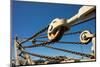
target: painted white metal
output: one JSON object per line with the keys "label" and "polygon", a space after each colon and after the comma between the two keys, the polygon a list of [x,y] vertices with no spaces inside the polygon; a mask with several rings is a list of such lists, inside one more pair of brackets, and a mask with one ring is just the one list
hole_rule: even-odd
{"label": "painted white metal", "polygon": [[19,59],[17,49],[18,51],[17,46],[16,40],[14,40],[14,44],[15,52],[15,64],[18,65],[19,65]]}
{"label": "painted white metal", "polygon": [[[20,59],[19,54],[23,51],[25,50],[19,45],[20,41],[15,39],[14,44],[15,42],[15,55],[16,63],[14,64],[19,65],[20,65],[20,61],[23,61],[26,62],[24,61],[29,62],[27,63],[31,65],[34,64],[36,63],[32,61],[30,56],[26,53],[23,53],[23,54],[26,59],[25,60],[21,60],[21,57]],[[20,47],[20,49],[17,48]],[[25,65],[25,63],[22,64]],[[18,42],[19,42],[19,43],[18,44]]]}
{"label": "painted white metal", "polygon": [[96,38],[94,36],[92,39],[92,43],[93,43],[91,48],[92,54],[93,55],[95,56],[96,54]]}
{"label": "painted white metal", "polygon": [[[60,39],[58,37],[62,36],[64,32],[65,31],[69,29],[70,29],[70,25],[68,23],[66,26],[66,21],[68,20],[64,19],[61,19],[57,18],[53,20],[49,26],[48,31],[48,38],[49,40],[53,40],[57,38]],[[63,29],[60,27],[65,27]]]}
{"label": "painted white metal", "polygon": [[[77,14],[72,17],[73,18],[67,19],[61,19],[57,18],[52,21],[49,26],[48,31],[48,39],[51,40],[55,39],[57,37],[61,37],[57,35],[59,35],[59,33],[60,33],[64,34],[64,31],[68,31],[71,27],[71,25],[73,25],[78,22],[81,21],[83,21],[91,18],[95,16],[96,15],[92,15],[96,13],[95,12],[94,9],[95,11],[95,6],[84,6],[80,8]],[[63,32],[60,32],[60,28],[62,27],[66,28],[61,30],[63,30]],[[55,36],[55,34],[56,34],[56,35]],[[61,36],[62,36],[62,35],[61,34]]]}
{"label": "painted white metal", "polygon": [[95,36],[89,32],[91,31],[86,30],[84,31],[80,34],[80,40],[82,43],[86,44]]}
{"label": "painted white metal", "polygon": [[[77,23],[78,20],[83,20],[92,16],[91,15],[93,12],[90,11],[92,11],[95,10],[95,6],[84,6],[79,9],[78,13],[75,15],[72,18],[68,19],[67,23],[70,23],[72,25],[72,24]],[[91,13],[90,12],[91,12]],[[89,15],[89,16],[88,16]],[[88,17],[87,16],[88,16]]]}

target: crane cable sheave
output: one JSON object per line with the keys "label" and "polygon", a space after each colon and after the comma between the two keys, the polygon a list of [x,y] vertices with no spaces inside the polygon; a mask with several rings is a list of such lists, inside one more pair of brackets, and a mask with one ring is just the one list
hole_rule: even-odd
{"label": "crane cable sheave", "polygon": [[67,19],[61,18],[63,19],[57,18],[55,18],[50,24],[48,30],[47,34],[48,32],[48,39],[51,41],[57,41],[61,39],[65,31],[68,31],[70,29],[70,25],[66,23],[67,21]]}

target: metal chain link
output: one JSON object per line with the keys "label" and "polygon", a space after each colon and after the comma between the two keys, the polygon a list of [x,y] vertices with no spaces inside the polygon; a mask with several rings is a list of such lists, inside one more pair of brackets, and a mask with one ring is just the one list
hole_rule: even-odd
{"label": "metal chain link", "polygon": [[72,32],[68,32],[70,33],[65,32],[64,35],[70,35],[79,34],[83,31],[81,29],[80,31]]}
{"label": "metal chain link", "polygon": [[59,58],[47,56],[42,55],[33,53],[28,53],[30,52],[23,51],[23,52],[33,56],[44,58],[48,60],[60,60],[58,61],[63,60],[65,60],[63,58]]}
{"label": "metal chain link", "polygon": [[[25,48],[29,48],[43,46],[49,48],[58,50],[62,51],[67,52],[78,55],[90,58],[93,58],[94,56],[87,54],[73,51],[69,50],[61,49],[62,48],[57,48],[49,46],[46,45],[51,43],[53,42],[44,42],[40,44],[36,44],[29,46],[23,46],[24,49]],[[36,34],[29,38],[28,38],[24,41],[20,43],[21,44],[22,44],[34,38],[35,38],[48,29],[48,26],[46,27],[40,31],[36,33]],[[34,54],[26,52],[25,53],[36,56],[41,57],[47,59],[48,59],[52,60],[50,59],[55,60],[63,60],[61,59],[52,57],[46,56],[36,54],[32,53]],[[84,44],[80,42],[62,42],[58,41],[60,42],[56,42],[54,43],[59,43],[72,44]],[[78,31],[76,32],[66,33],[63,35],[71,35],[75,34],[79,34],[83,31]],[[85,21],[83,21],[83,22],[72,25],[73,26],[74,26],[87,22]],[[47,36],[43,37],[39,37],[42,38],[46,38]],[[91,20],[95,18],[96,17],[89,19]],[[22,46],[20,45],[20,46],[21,48]],[[90,20],[86,20],[88,21]]]}
{"label": "metal chain link", "polygon": [[36,33],[36,34],[24,41],[19,44],[22,44],[38,36],[38,34],[39,36],[41,32],[42,33],[48,29],[48,26],[46,27],[40,31]]}
{"label": "metal chain link", "polygon": [[44,43],[39,44],[35,44],[28,46],[23,46],[23,48],[30,48],[39,47],[47,45],[51,43],[58,43],[71,44],[78,44],[76,45],[80,44],[84,44],[81,42],[61,42],[63,41],[55,42],[49,42],[41,41],[39,41]]}
{"label": "metal chain link", "polygon": [[82,53],[74,51],[63,49],[50,46],[46,46],[48,45],[44,46],[45,47],[57,50],[70,53],[82,56],[90,58],[91,58],[95,57],[89,54],[83,53]]}

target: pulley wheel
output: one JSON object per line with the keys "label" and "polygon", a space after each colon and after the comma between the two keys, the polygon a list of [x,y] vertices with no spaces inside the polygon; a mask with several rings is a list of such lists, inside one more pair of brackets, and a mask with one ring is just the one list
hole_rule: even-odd
{"label": "pulley wheel", "polygon": [[60,28],[56,30],[54,30],[56,31],[52,33],[48,33],[48,39],[53,42],[59,41],[62,37],[65,31],[65,27],[62,27]]}
{"label": "pulley wheel", "polygon": [[89,37],[87,36],[92,34],[87,30],[83,31],[80,35],[80,41],[84,44],[88,44],[91,40],[93,38],[87,38]]}

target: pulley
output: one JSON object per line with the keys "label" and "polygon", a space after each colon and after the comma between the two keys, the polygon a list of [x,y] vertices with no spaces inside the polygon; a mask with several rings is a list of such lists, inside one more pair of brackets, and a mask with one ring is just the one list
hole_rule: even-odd
{"label": "pulley", "polygon": [[65,31],[68,31],[70,29],[70,25],[66,23],[68,21],[65,19],[61,19],[57,18],[53,20],[49,26],[48,31],[48,38],[49,40],[54,42],[59,41],[62,37]]}
{"label": "pulley", "polygon": [[84,44],[86,44],[90,42],[94,35],[90,32],[90,31],[87,30],[83,31],[80,35],[80,41]]}

